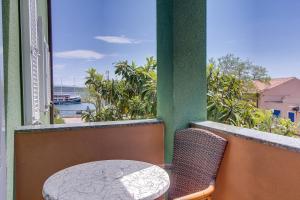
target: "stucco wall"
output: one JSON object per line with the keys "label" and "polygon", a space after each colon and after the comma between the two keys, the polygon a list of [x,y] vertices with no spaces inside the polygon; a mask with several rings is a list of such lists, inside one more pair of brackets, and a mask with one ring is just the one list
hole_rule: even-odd
{"label": "stucco wall", "polygon": [[220,169],[219,175],[217,180],[215,198],[217,200],[230,200],[234,199],[245,200],[261,199],[265,200],[284,199],[300,199],[300,193],[299,189],[300,179],[299,171],[300,165],[300,154],[282,149],[268,146],[263,144],[232,136],[227,136],[221,133],[218,133],[230,142]]}
{"label": "stucco wall", "polygon": [[69,166],[91,161],[113,159],[122,159],[139,160],[161,165],[164,161],[164,130],[162,122],[157,124],[122,125],[99,128],[92,127],[88,127],[77,129],[48,130],[35,132],[18,131],[15,136],[15,178],[16,200],[38,200],[42,199],[42,187],[45,180],[54,173]]}
{"label": "stucco wall", "polygon": [[[300,167],[300,140],[283,136],[274,135],[270,133],[264,133],[253,130],[239,128],[227,125],[224,125],[212,122],[204,122],[193,126],[210,130],[228,140],[228,143],[223,160],[220,167],[216,183],[216,189],[213,200],[277,200],[281,199],[288,200],[293,200],[300,199],[300,192],[299,188],[300,180],[300,175],[299,171]],[[277,140],[276,144],[269,142]],[[290,147],[287,147],[288,143],[284,141],[290,142]],[[296,148],[292,146],[297,146]]]}

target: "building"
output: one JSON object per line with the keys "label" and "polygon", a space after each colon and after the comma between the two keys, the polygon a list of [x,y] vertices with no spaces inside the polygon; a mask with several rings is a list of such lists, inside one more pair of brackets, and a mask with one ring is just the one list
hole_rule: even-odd
{"label": "building", "polygon": [[257,106],[263,109],[272,110],[274,115],[277,117],[288,118],[293,122],[299,122],[300,120],[299,105],[300,107],[300,79],[293,77],[286,78],[276,78],[272,79],[267,83],[259,81],[255,81],[254,84],[258,93],[258,97]]}
{"label": "building", "polygon": [[[0,125],[1,129],[0,138],[0,199],[12,200],[14,192],[13,182],[14,164],[14,133],[16,128],[23,125],[44,124],[49,124],[51,120],[51,111],[50,107],[51,93],[51,38],[49,15],[49,5],[47,0],[0,0],[2,14],[0,11],[0,20],[2,24],[0,44],[1,57],[0,72],[0,83],[1,88],[0,103],[4,102],[1,106],[0,110],[1,118]],[[2,49],[2,42],[3,44],[3,52]]]}

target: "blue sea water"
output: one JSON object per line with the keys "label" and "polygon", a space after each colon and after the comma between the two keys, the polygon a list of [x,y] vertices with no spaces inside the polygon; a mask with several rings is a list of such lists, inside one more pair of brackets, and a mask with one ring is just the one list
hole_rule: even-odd
{"label": "blue sea water", "polygon": [[96,107],[92,104],[88,103],[81,103],[79,104],[71,104],[55,105],[55,109],[56,107],[59,111],[61,116],[64,117],[68,117],[79,116],[81,115],[76,112],[80,111],[85,110],[89,107],[90,110],[94,110],[95,108]]}

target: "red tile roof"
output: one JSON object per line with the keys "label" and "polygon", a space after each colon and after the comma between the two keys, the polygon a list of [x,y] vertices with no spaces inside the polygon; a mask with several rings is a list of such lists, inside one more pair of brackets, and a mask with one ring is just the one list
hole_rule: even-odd
{"label": "red tile roof", "polygon": [[294,79],[298,79],[295,77],[288,77],[286,78],[276,78],[272,79],[267,83],[262,82],[257,80],[255,82],[254,80],[254,85],[259,92],[262,91],[270,89],[276,87],[289,81]]}

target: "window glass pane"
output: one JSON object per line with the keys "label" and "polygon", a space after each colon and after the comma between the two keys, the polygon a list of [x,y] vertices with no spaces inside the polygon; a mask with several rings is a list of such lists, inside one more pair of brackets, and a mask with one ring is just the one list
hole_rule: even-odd
{"label": "window glass pane", "polygon": [[280,115],[281,111],[279,110],[275,110],[274,109],[273,114],[275,117],[280,117]]}
{"label": "window glass pane", "polygon": [[293,122],[295,122],[295,113],[293,112],[289,112],[288,114],[288,118]]}

